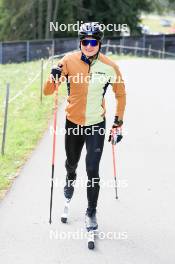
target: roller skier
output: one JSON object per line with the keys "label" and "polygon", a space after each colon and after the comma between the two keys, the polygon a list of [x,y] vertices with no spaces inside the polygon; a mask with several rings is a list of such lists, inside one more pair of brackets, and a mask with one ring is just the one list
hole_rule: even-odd
{"label": "roller skier", "polygon": [[[66,173],[66,181],[64,189],[64,195],[66,200],[63,214],[60,220],[65,224],[67,221],[69,204],[74,193],[74,186],[77,175],[76,171],[81,154],[82,149],[85,144],[86,147],[86,171],[88,179],[87,186],[87,208],[85,214],[85,222],[86,228],[92,238],[88,244],[89,249],[94,249],[93,232],[98,229],[97,216],[97,205],[100,187],[100,183],[99,167],[104,145],[105,134],[98,131],[105,131],[106,126],[105,109],[105,95],[107,90],[112,88],[116,101],[116,109],[114,109],[114,121],[112,125],[112,130],[116,130],[122,126],[126,100],[125,87],[120,70],[116,63],[100,52],[103,38],[103,32],[98,22],[91,22],[82,24],[79,31],[80,51],[65,55],[58,63],[57,67],[52,69],[50,76],[44,87],[44,94],[49,95],[54,94],[56,86],[57,79],[60,85],[64,77],[67,81],[67,90],[68,96],[67,100],[65,130],[66,128],[65,141],[65,145],[66,159],[65,163]],[[114,144],[122,140],[122,135],[116,133],[116,138],[111,140],[112,132],[108,139]],[[81,129],[81,133],[73,134],[73,128]],[[78,76],[82,77],[79,82],[75,82],[73,77]],[[103,81],[99,80],[103,75]]]}

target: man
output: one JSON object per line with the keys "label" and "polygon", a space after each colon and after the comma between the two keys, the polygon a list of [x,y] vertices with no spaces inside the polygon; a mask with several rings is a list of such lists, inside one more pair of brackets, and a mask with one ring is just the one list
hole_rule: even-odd
{"label": "man", "polygon": [[[99,185],[100,178],[99,175],[99,165],[104,146],[105,133],[100,132],[105,129],[105,100],[104,98],[107,88],[112,86],[117,101],[117,105],[114,114],[114,123],[112,127],[116,129],[123,124],[123,118],[126,101],[125,88],[120,71],[117,65],[107,57],[100,52],[101,45],[103,37],[103,32],[97,22],[83,24],[79,30],[80,44],[80,51],[68,54],[60,61],[57,68],[53,68],[51,72],[51,82],[49,78],[44,87],[44,95],[54,94],[56,86],[56,77],[58,77],[60,83],[63,76],[67,77],[68,103],[66,110],[66,131],[65,140],[66,160],[65,165],[67,173],[66,180],[66,184],[64,188],[64,195],[69,202],[72,197],[74,190],[74,182],[76,178],[76,171],[84,143],[86,146],[86,170],[88,178],[87,191],[88,206],[86,212],[86,226],[87,230],[93,229],[94,231],[98,226],[96,216],[96,210],[100,186]],[[119,135],[114,143],[119,142],[123,136]],[[73,132],[73,128],[79,128],[79,134]],[[79,82],[75,81],[75,76],[79,76]]]}

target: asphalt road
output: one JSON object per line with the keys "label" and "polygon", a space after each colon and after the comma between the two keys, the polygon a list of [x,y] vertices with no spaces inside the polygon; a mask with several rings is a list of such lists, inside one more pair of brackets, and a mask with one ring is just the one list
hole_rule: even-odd
{"label": "asphalt road", "polygon": [[[159,60],[140,59],[120,61],[119,63],[126,81],[127,93],[127,107],[125,116],[124,137],[123,142],[117,146],[116,151],[119,188],[119,200],[115,200],[115,193],[112,184],[113,178],[111,145],[106,140],[100,168],[100,172],[102,183],[99,200],[98,212],[99,236],[96,240],[96,248],[93,252],[88,250],[85,236],[84,217],[87,204],[85,184],[86,180],[85,165],[85,147],[82,154],[78,169],[78,180],[74,196],[71,203],[69,220],[68,224],[61,224],[60,219],[64,202],[63,189],[65,173],[64,163],[65,159],[64,144],[64,137],[59,133],[57,143],[57,151],[53,208],[53,224],[49,226],[49,208],[51,165],[52,135],[48,130],[23,168],[5,198],[0,204],[0,263],[7,264],[72,264],[76,263],[91,264],[174,264],[175,258],[175,214],[174,209],[175,193],[174,189],[175,181],[174,150],[175,150],[173,113],[175,112],[174,95],[174,70],[175,62]],[[115,109],[115,102],[113,93],[109,90],[107,94],[107,127],[111,126]],[[64,105],[61,106],[58,116],[58,130],[64,126]]]}

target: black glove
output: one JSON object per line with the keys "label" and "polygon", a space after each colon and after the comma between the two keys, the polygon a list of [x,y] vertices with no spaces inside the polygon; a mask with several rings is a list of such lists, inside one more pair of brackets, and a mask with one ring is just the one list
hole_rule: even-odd
{"label": "black glove", "polygon": [[110,142],[114,145],[122,140],[123,136],[122,135],[121,126],[123,125],[123,121],[122,120],[118,120],[118,116],[115,116],[114,123],[110,132],[110,133],[109,137],[108,142],[112,141]]}
{"label": "black glove", "polygon": [[62,69],[62,65],[59,65],[59,66],[52,68],[51,73],[51,74],[54,78],[54,80],[59,79],[61,76]]}

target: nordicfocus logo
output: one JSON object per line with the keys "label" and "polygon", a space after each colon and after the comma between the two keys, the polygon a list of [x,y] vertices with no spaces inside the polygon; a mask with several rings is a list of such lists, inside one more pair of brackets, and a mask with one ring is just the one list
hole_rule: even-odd
{"label": "nordicfocus logo", "polygon": [[[50,136],[53,136],[55,134],[60,136],[71,135],[71,134],[76,135],[95,135],[97,132],[100,136],[101,135],[109,134],[111,130],[111,127],[104,128],[100,128],[99,130],[99,126],[95,125],[91,126],[93,127],[91,128],[87,126],[84,126],[78,125],[74,128],[71,127],[66,129],[65,127],[61,127],[57,126],[55,130],[52,124],[49,128]],[[124,136],[128,135],[126,128],[124,129],[122,129],[122,133]],[[119,134],[120,134],[120,131],[116,132]]]}
{"label": "nordicfocus logo", "polygon": [[[52,241],[52,239],[61,240],[80,240],[87,239],[88,237],[87,231],[86,233],[83,228],[81,228],[74,231],[70,231],[66,232],[62,231],[55,229],[57,230],[50,230],[49,237]],[[98,238],[102,240],[106,239],[111,240],[126,240],[128,239],[128,235],[126,231],[119,232],[113,231],[104,232],[102,231],[98,231],[97,234]]]}
{"label": "nordicfocus logo", "polygon": [[[115,84],[115,83],[120,84],[124,84],[124,83],[123,79],[119,76],[115,76],[115,75],[112,76],[102,72],[93,72],[88,75],[86,75],[82,73],[77,73],[76,75],[70,76],[66,76],[62,75],[59,79],[57,77],[55,81],[57,83],[66,83],[85,84],[89,84],[89,82],[96,84],[97,82],[101,84],[107,83],[110,79],[110,83]],[[54,82],[53,81],[52,77],[50,77],[50,83]]]}
{"label": "nordicfocus logo", "polygon": [[[113,178],[111,179],[105,179],[101,178],[99,182],[99,178],[93,178],[92,181],[90,181],[87,179],[85,179],[80,177],[76,179],[77,180],[72,182],[72,180],[68,181],[68,186],[73,185],[77,190],[80,189],[90,188],[95,186],[98,182],[100,185],[101,190],[102,189],[106,189],[107,188],[111,189],[115,188],[116,184]],[[65,185],[65,180],[61,180],[57,178],[56,177],[53,181],[54,187],[56,189],[63,189]],[[118,179],[117,183],[117,187],[121,189],[125,189],[128,188],[129,184],[127,179]]]}
{"label": "nordicfocus logo", "polygon": [[[55,22],[55,23],[50,21],[49,25],[51,33],[53,31],[63,31],[61,32],[69,31],[73,31],[78,32],[81,26],[84,22],[82,21],[76,21],[76,23],[72,24],[63,24],[65,23],[59,24],[59,22]],[[127,24],[114,24],[110,23],[106,25],[104,24],[99,24],[102,31],[106,31],[104,30],[111,32],[115,31],[116,32],[127,32],[129,27],[128,26]]]}

